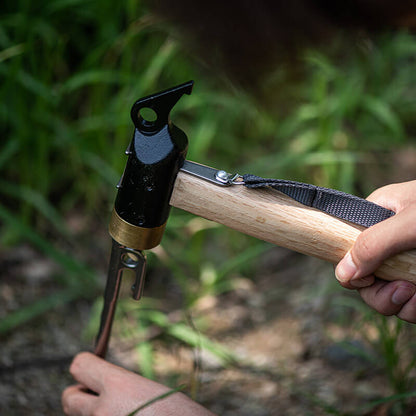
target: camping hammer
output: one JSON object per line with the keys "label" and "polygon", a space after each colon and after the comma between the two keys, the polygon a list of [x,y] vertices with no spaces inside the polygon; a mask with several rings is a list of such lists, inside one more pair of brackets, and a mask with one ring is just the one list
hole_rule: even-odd
{"label": "camping hammer", "polygon": [[[188,144],[186,134],[170,121],[170,111],[184,94],[191,94],[194,82],[190,81],[175,87],[141,99],[135,102],[131,110],[131,117],[135,127],[132,141],[126,151],[128,158],[124,172],[120,181],[109,228],[113,242],[101,321],[95,352],[99,356],[105,357],[123,269],[132,269],[135,273],[135,282],[132,288],[134,299],[140,299],[144,283],[146,259],[143,251],[157,246],[161,241],[171,206],[176,207],[271,243],[334,263],[338,263],[352,246],[364,227],[335,217],[312,207],[306,206],[286,195],[269,187],[254,190],[245,187],[241,176],[185,160]],[[406,280],[416,283],[416,249],[395,256],[385,261],[375,274],[379,277],[386,280]]]}

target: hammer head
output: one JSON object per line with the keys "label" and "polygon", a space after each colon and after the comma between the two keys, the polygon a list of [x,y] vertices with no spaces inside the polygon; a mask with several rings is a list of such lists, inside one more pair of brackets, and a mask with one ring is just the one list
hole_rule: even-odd
{"label": "hammer head", "polygon": [[[138,250],[150,249],[158,245],[161,241],[170,209],[169,203],[177,173],[184,163],[188,145],[186,134],[171,122],[169,116],[171,110],[184,93],[190,95],[193,85],[193,80],[178,86],[138,100],[133,106],[131,112],[131,117],[135,126],[133,138],[127,150],[128,160],[122,177],[118,185],[118,191],[109,227],[111,237],[120,244]],[[144,109],[151,109],[154,115],[151,119],[144,117]]]}

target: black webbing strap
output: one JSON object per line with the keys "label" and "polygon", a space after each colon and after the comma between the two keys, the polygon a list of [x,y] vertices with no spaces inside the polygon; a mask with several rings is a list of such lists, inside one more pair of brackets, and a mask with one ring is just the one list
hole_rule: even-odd
{"label": "black webbing strap", "polygon": [[243,178],[245,186],[251,188],[271,187],[279,191],[284,193],[295,200],[307,206],[316,208],[338,218],[346,220],[362,226],[369,227],[394,215],[394,212],[371,202],[353,195],[336,190],[299,182],[276,179],[266,179],[249,174],[245,174]]}

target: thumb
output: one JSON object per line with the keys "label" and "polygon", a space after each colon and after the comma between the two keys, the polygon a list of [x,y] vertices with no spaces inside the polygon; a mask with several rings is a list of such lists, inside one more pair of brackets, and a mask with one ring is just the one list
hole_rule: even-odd
{"label": "thumb", "polygon": [[414,223],[414,214],[409,207],[394,216],[375,225],[363,231],[359,236],[351,249],[338,264],[335,270],[336,277],[344,287],[353,288],[365,287],[372,284],[374,279],[373,275],[384,260],[402,251],[412,248],[416,246],[416,231]]}

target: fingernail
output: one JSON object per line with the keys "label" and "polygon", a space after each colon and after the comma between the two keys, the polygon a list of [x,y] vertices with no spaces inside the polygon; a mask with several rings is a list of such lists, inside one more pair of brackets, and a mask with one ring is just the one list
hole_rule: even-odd
{"label": "fingernail", "polygon": [[393,294],[391,299],[393,303],[397,305],[401,305],[408,301],[414,294],[415,293],[414,289],[406,286],[399,286],[395,291]]}
{"label": "fingernail", "polygon": [[357,271],[357,268],[353,260],[351,255],[349,251],[336,267],[335,272],[336,278],[341,282],[345,283],[349,281],[353,278]]}
{"label": "fingernail", "polygon": [[361,288],[369,286],[373,284],[374,282],[374,277],[372,276],[368,276],[361,278],[357,279],[353,279],[349,281],[350,285],[353,287],[357,288]]}

